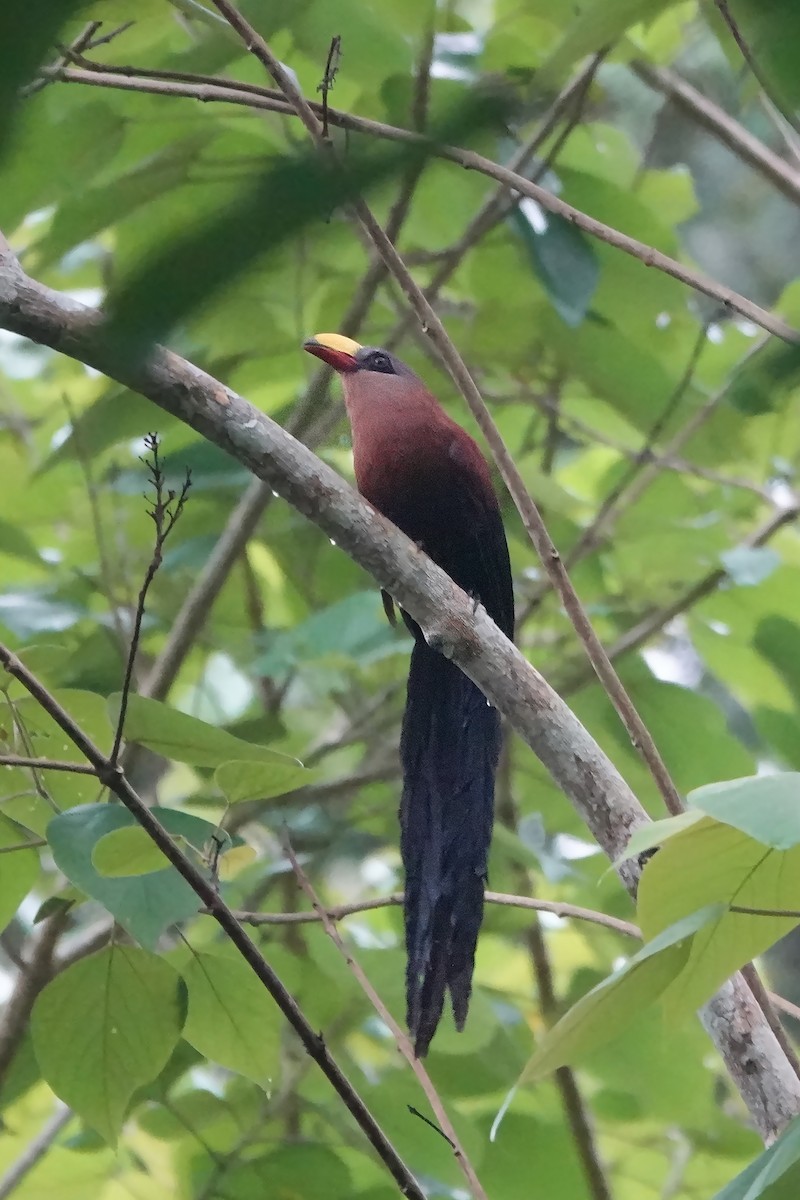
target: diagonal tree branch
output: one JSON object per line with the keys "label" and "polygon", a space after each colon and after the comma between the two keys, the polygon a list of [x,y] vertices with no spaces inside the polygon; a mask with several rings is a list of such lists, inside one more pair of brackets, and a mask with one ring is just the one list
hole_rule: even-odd
{"label": "diagonal tree branch", "polygon": [[[576,717],[484,613],[410,541],[377,513],[309,450],[219,381],[167,350],[156,347],[144,363],[120,358],[102,337],[102,315],[28,278],[5,243],[0,240],[0,326],[67,354],[144,395],[232,455],[309,518],[385,587],[479,686],[537,754],[612,862],[623,854],[631,832],[649,819],[622,777]],[[705,1006],[702,1017],[764,1139],[771,1140],[800,1109],[800,1085],[745,982],[737,975]],[[125,792],[140,821],[174,863],[174,845],[144,808],[142,812]],[[618,869],[628,891],[635,892],[640,867],[628,859]],[[239,928],[225,909],[223,925],[250,960],[252,942],[241,943]],[[200,880],[202,900],[219,915],[219,898]]]}
{"label": "diagonal tree branch", "polygon": [[[184,854],[131,786],[122,770],[98,748],[62,707],[58,701],[8,648],[0,644],[0,662],[53,718],[66,735],[90,762],[105,785],[129,810],[170,862],[193,889],[269,993],[299,1037],[307,1053],[319,1066],[397,1183],[402,1195],[415,1200],[425,1200],[424,1193],[356,1090],[331,1055],[322,1036],[314,1031],[296,1002],[222,899],[216,887]],[[42,946],[47,949],[48,926],[41,936]],[[58,914],[49,921],[53,925],[61,919]],[[48,952],[46,960],[49,969],[50,956]],[[29,978],[39,980],[33,972]]]}

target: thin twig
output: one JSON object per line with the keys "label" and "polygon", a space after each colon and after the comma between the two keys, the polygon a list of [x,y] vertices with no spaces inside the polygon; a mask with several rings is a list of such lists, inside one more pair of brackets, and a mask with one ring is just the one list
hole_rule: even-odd
{"label": "thin twig", "polygon": [[26,767],[37,770],[49,770],[86,775],[97,775],[93,767],[86,763],[76,763],[63,760],[57,760],[39,757],[30,757],[11,754],[0,754],[0,766],[19,767]]}
{"label": "thin twig", "polygon": [[326,64],[324,76],[316,90],[322,95],[322,111],[321,116],[323,137],[327,140],[329,136],[328,123],[328,96],[334,85],[341,58],[341,37],[337,35],[331,39]]}
{"label": "thin twig", "polygon": [[[571,918],[599,925],[629,937],[641,938],[641,932],[636,925],[601,912],[564,902],[544,900],[534,897],[486,891],[484,899],[488,904],[549,913],[564,919]],[[236,910],[235,914],[240,923],[255,926],[275,926],[315,923],[322,919],[317,911],[269,913]],[[403,893],[399,892],[385,897],[343,905],[326,906],[325,911],[332,920],[339,921],[351,915],[403,905]]]}
{"label": "thin twig", "polygon": [[[607,435],[585,421],[566,413],[546,396],[532,394],[530,398],[548,417],[558,416],[560,426],[577,434],[588,443],[610,448],[637,465],[651,465],[656,468],[699,479],[722,487],[749,492],[763,501],[772,501],[769,489],[753,480],[731,476],[678,457],[667,457],[651,449],[637,449]],[[571,564],[572,550],[566,559],[568,568]]]}
{"label": "thin twig", "polygon": [[135,662],[139,646],[147,596],[151,585],[162,563],[164,545],[182,514],[191,485],[191,473],[187,468],[184,481],[179,492],[167,489],[159,455],[159,440],[156,432],[145,436],[145,447],[151,456],[150,460],[141,458],[148,470],[153,494],[152,507],[147,510],[155,528],[153,551],[139,593],[133,623],[121,694],[119,712],[110,759],[113,766],[117,763],[122,742]]}
{"label": "thin twig", "polygon": [[[777,337],[794,344],[800,344],[800,331],[724,285],[577,209],[543,187],[475,152],[448,145],[437,144],[431,148],[431,154],[492,178],[509,188],[535,200],[546,210],[565,219],[586,233],[637,259],[646,266],[662,271],[691,288],[719,302],[727,312],[736,312]],[[220,101],[290,115],[297,114],[292,103],[261,89],[248,90],[237,84],[234,88],[217,79],[212,83],[186,83],[127,75],[118,72],[60,68],[51,75],[64,82],[164,95],[183,96],[202,101]],[[412,131],[329,109],[328,123],[380,138],[404,142],[418,143],[421,137]],[[322,107],[305,103],[312,116]]]}
{"label": "thin twig", "polygon": [[[74,61],[74,57],[80,57],[83,51],[90,47],[94,35],[101,26],[101,21],[96,20],[89,22],[69,46],[59,46],[60,55],[51,69],[58,69],[70,61]],[[52,82],[52,78],[43,73],[22,89],[22,96],[31,96]]]}
{"label": "thin twig", "polygon": [[772,991],[768,993],[773,1006],[798,1021],[800,1021],[800,1006],[797,1005]]}
{"label": "thin twig", "polygon": [[[572,1135],[592,1200],[611,1200],[611,1191],[599,1154],[588,1110],[580,1090],[573,1070],[568,1066],[561,1066],[554,1072],[556,1085],[561,1096],[564,1113]],[[538,992],[541,1016],[547,1024],[557,1019],[559,1009],[546,942],[539,922],[535,919],[529,927],[526,939],[531,957],[534,976]]]}
{"label": "thin twig", "polygon": [[345,945],[330,913],[322,904],[296,856],[286,833],[283,839],[284,851],[291,865],[298,883],[312,904],[328,936],[341,954],[346,964],[381,1019],[393,1035],[398,1048],[416,1075],[437,1119],[438,1129],[450,1144],[457,1163],[467,1181],[474,1200],[489,1200],[470,1161],[463,1148],[442,1101],[423,1063],[416,1057],[411,1040],[392,1015],[372,985],[352,953]]}
{"label": "thin twig", "polygon": [[[611,1191],[600,1156],[588,1110],[572,1068],[564,1064],[553,1073],[556,1087],[560,1095],[565,1118],[577,1151],[591,1200],[611,1200]],[[560,1015],[547,945],[540,920],[535,917],[527,926],[525,937],[530,957],[533,975],[538,994],[540,1015],[546,1025],[551,1025]],[[514,834],[519,827],[520,813],[511,788],[511,744],[505,742],[499,780],[498,805],[498,819]],[[521,863],[514,863],[518,885],[527,892],[533,892],[535,887],[533,872]],[[634,925],[628,929],[641,935]]]}
{"label": "thin twig", "polygon": [[[702,325],[681,376],[667,400],[664,408],[646,436],[644,445],[603,501],[594,517],[565,557],[565,567],[568,572],[584,559],[610,531],[623,512],[629,510],[659,474],[666,459],[679,450],[716,411],[724,395],[724,390],[713,397],[696,411],[674,436],[664,453],[656,458],[652,452],[655,443],[691,383],[696,365],[706,341],[707,325]],[[519,624],[527,622],[553,587],[552,579],[548,578],[532,591],[519,617]]]}
{"label": "thin twig", "polygon": [[754,964],[750,962],[741,967],[741,973],[751,990],[756,1001],[762,1009],[775,1037],[799,1079],[800,1079],[800,1063],[791,1040],[788,1036],[772,1005],[770,994],[763,983]]}

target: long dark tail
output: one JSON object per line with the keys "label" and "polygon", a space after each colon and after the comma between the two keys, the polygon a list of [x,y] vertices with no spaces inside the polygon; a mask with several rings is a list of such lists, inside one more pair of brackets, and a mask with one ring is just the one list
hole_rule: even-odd
{"label": "long dark tail", "polygon": [[404,779],[400,812],[402,857],[405,869],[405,903],[407,1023],[419,1057],[426,1053],[443,1011],[445,992],[449,989],[456,1025],[461,1030],[467,1016],[476,945],[483,914],[484,888],[493,820],[495,778],[500,746],[500,717],[461,669],[429,647],[419,632],[412,653],[400,747]]}

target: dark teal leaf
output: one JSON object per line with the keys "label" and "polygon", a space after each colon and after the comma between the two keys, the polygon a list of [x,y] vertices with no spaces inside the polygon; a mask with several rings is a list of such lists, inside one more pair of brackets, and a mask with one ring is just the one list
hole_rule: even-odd
{"label": "dark teal leaf", "polygon": [[395,636],[386,618],[377,591],[357,593],[315,614],[296,627],[270,636],[267,650],[253,661],[252,670],[267,676],[279,676],[299,664],[317,661],[325,657],[338,655],[362,659],[393,644]]}
{"label": "dark teal leaf", "polygon": [[[147,949],[154,950],[160,936],[171,924],[187,919],[198,911],[202,902],[186,881],[171,867],[147,875],[121,878],[104,878],[92,865],[93,848],[101,838],[115,830],[136,824],[135,818],[124,808],[109,804],[94,804],[72,809],[55,818],[47,827],[47,837],[56,865],[73,884],[98,902]],[[166,827],[170,822],[171,810],[152,808],[153,813]]]}
{"label": "dark teal leaf", "polygon": [[599,278],[599,265],[593,248],[587,238],[571,223],[556,215],[542,212],[540,227],[535,226],[521,209],[517,207],[508,220],[522,238],[535,272],[557,312],[569,326],[578,326],[586,315]]}
{"label": "dark teal leaf", "polygon": [[755,415],[776,410],[781,407],[788,393],[800,380],[800,346],[788,344],[772,339],[756,353],[746,359],[734,374],[729,385],[727,395],[731,404],[744,413]]}

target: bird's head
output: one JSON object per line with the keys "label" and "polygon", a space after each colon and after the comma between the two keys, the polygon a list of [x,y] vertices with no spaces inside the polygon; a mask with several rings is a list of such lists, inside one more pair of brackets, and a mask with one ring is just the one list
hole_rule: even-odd
{"label": "bird's head", "polygon": [[320,333],[304,342],[304,350],[317,357],[345,377],[358,373],[373,373],[386,376],[411,376],[412,372],[399,360],[388,351],[375,347],[363,346],[347,336],[334,333]]}

